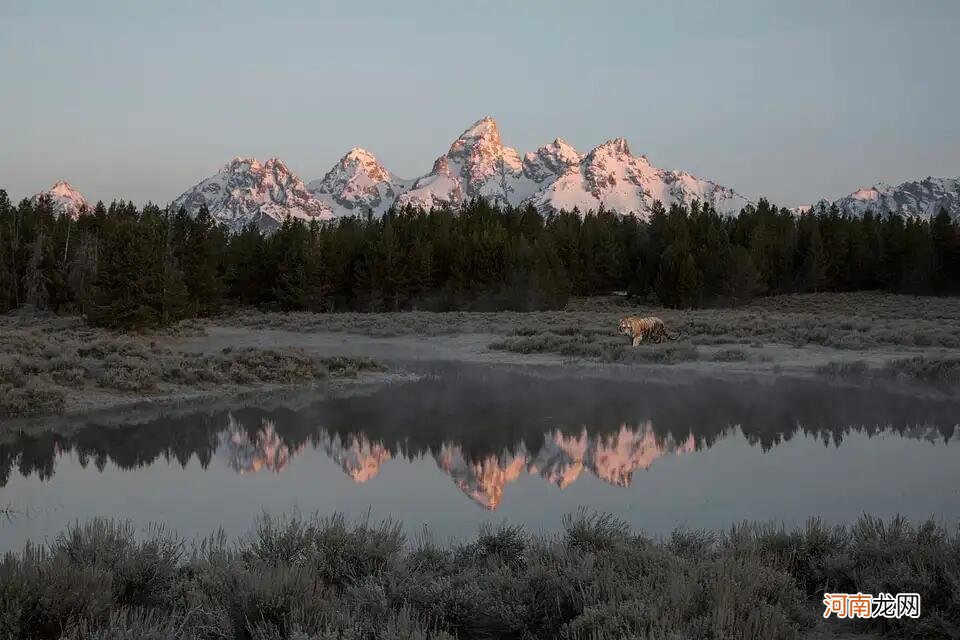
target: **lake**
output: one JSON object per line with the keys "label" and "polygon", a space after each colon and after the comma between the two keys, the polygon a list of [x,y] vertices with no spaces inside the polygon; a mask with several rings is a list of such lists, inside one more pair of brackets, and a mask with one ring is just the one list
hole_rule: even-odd
{"label": "lake", "polygon": [[221,528],[235,536],[249,531],[259,513],[343,513],[352,518],[397,518],[411,535],[426,525],[440,540],[470,538],[483,523],[507,521],[539,534],[559,530],[564,515],[584,508],[609,512],[654,535],[677,528],[725,528],[746,518],[796,525],[817,514],[832,524],[851,522],[864,512],[886,517],[900,513],[914,520],[932,516],[952,526],[960,519],[960,446],[957,442],[960,397],[841,385],[822,379],[649,379],[657,374],[614,375],[566,372],[564,367],[538,368],[422,364],[422,379],[389,384],[367,394],[325,399],[320,392],[291,403],[243,403],[133,424],[93,419],[40,435],[6,435],[0,438],[0,506],[12,512],[0,521],[0,552],[54,536],[74,521],[100,516],[128,519],[142,526],[157,521],[191,539]]}

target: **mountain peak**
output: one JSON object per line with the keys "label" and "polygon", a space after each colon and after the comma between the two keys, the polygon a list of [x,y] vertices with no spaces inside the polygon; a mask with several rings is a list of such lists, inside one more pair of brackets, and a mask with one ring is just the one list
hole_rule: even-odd
{"label": "mountain peak", "polygon": [[274,170],[279,171],[283,173],[290,173],[287,166],[280,158],[276,157],[271,157],[265,162],[264,167],[270,170]]}
{"label": "mountain peak", "polygon": [[543,184],[564,173],[569,169],[579,164],[582,158],[578,151],[562,138],[556,138],[553,142],[542,146],[536,151],[525,155],[523,161],[523,170],[524,174],[538,184]]}
{"label": "mountain peak", "polygon": [[229,173],[244,172],[252,170],[255,171],[259,171],[262,166],[256,158],[237,156],[221,168],[221,173]]}
{"label": "mountain peak", "polygon": [[584,156],[561,137],[522,157],[514,149],[502,144],[496,122],[489,116],[476,122],[455,140],[446,154],[437,158],[430,173],[420,177],[410,190],[397,199],[398,206],[410,205],[423,208],[457,206],[478,197],[500,206],[530,204],[542,211],[577,210],[584,212],[601,209],[640,216],[648,215],[655,199],[666,205],[674,203],[690,204],[693,200],[712,203],[721,213],[734,214],[747,204],[747,200],[732,190],[683,172],[664,171],[653,166],[645,156],[633,156],[625,138],[619,137],[607,141]]}
{"label": "mountain peak", "polygon": [[929,217],[937,215],[942,207],[955,213],[960,210],[960,179],[926,177],[928,178],[904,182],[895,186],[880,181],[872,187],[860,188],[849,195],[834,201],[840,211],[850,215],[859,216],[869,211],[878,215],[886,215],[894,213],[906,216]]}
{"label": "mountain peak", "polygon": [[307,190],[317,198],[328,205],[339,215],[370,212],[381,216],[395,201],[397,197],[409,188],[409,182],[396,177],[383,166],[372,153],[360,147],[354,147],[341,157],[339,161],[321,179],[312,181],[307,185]]}
{"label": "mountain peak", "polygon": [[53,211],[57,215],[65,215],[74,218],[90,208],[89,203],[83,195],[66,181],[60,180],[55,183],[50,189],[36,194],[32,197],[35,203],[42,197],[46,197],[50,199]]}
{"label": "mountain peak", "polygon": [[376,161],[374,154],[361,147],[352,147],[341,159],[342,161],[355,160],[371,160]]}
{"label": "mountain peak", "polygon": [[462,133],[454,144],[457,145],[457,143],[478,140],[485,140],[497,145],[500,145],[500,136],[498,126],[494,119],[489,116],[485,116],[471,125]]}
{"label": "mountain peak", "polygon": [[598,151],[605,151],[619,154],[632,155],[628,144],[625,138],[619,137],[607,141],[600,145],[595,149]]}
{"label": "mountain peak", "polygon": [[488,115],[483,117],[475,122],[467,130],[467,132],[476,130],[491,131],[489,130],[498,131],[498,126],[494,118]]}
{"label": "mountain peak", "polygon": [[255,158],[236,157],[225,166],[218,173],[202,181],[178,197],[171,205],[172,210],[184,209],[193,216],[205,205],[216,221],[238,230],[251,223],[268,230],[277,227],[288,217],[307,221],[330,219],[333,214],[329,207],[312,196],[307,190],[302,180],[288,169],[285,163],[278,158],[270,158],[263,165]]}

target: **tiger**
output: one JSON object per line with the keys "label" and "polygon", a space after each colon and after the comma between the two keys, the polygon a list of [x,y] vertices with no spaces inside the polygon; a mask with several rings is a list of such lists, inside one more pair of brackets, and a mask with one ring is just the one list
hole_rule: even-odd
{"label": "tiger", "polygon": [[663,320],[658,317],[644,317],[630,316],[620,320],[617,333],[632,337],[632,346],[638,346],[645,339],[652,339],[658,344],[665,338],[669,340],[675,340],[679,338],[679,334],[672,336],[666,331]]}

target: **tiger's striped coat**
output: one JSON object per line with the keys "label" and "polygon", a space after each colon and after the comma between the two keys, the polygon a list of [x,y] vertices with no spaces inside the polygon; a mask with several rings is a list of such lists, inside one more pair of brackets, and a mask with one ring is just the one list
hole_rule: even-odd
{"label": "tiger's striped coat", "polygon": [[659,344],[665,338],[669,340],[675,340],[680,336],[671,336],[666,330],[663,320],[657,317],[643,317],[631,316],[622,319],[619,324],[618,331],[621,335],[625,335],[631,337],[633,346],[638,346],[644,340],[653,340]]}

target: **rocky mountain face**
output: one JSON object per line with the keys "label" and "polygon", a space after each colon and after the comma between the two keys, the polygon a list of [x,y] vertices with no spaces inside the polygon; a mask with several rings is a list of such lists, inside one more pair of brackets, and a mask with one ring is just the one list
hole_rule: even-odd
{"label": "rocky mountain face", "polygon": [[82,194],[65,181],[59,181],[48,190],[35,194],[32,199],[35,203],[44,197],[50,198],[55,215],[66,215],[74,219],[82,213],[93,209]]}
{"label": "rocky mountain face", "polygon": [[391,173],[383,167],[372,153],[360,148],[354,148],[341,158],[335,166],[321,179],[312,181],[306,186],[309,192],[338,215],[364,215],[369,212],[378,217],[388,210],[398,197],[410,188],[412,181],[401,179]]}
{"label": "rocky mountain face", "polygon": [[422,208],[446,206],[457,207],[474,198],[484,198],[494,204],[502,206],[518,204],[535,192],[534,182],[524,175],[522,161],[517,151],[502,144],[498,128],[492,118],[487,117],[475,123],[454,141],[447,152],[435,161],[431,172],[417,179],[411,189],[397,200],[397,206],[411,205]]}
{"label": "rocky mountain face", "polygon": [[[602,209],[647,219],[656,200],[668,207],[675,202],[688,205],[695,200],[711,204],[720,214],[735,215],[750,201],[732,189],[683,171],[659,169],[643,155],[634,155],[623,137],[612,139],[583,154],[561,138],[523,155],[503,143],[495,120],[486,116],[466,129],[434,163],[431,171],[413,180],[402,179],[385,168],[370,151],[359,148],[350,149],[323,177],[306,184],[275,157],[262,164],[254,158],[237,158],[178,197],[171,205],[175,211],[182,206],[193,215],[205,204],[215,219],[235,230],[252,223],[269,232],[288,218],[323,221],[346,215],[372,215],[378,218],[392,206],[436,207],[458,207],[478,197],[500,206],[533,206],[542,213],[577,210],[583,213]],[[882,184],[859,190],[834,202],[843,212],[857,216],[869,211],[931,217],[943,207],[960,218],[960,178],[927,178],[893,186]],[[34,195],[35,200],[46,194],[52,199],[55,211],[75,217],[91,206],[82,195],[65,182],[57,182],[50,190]],[[793,208],[798,214],[832,202],[822,201],[816,205]]]}
{"label": "rocky mountain face", "polygon": [[381,215],[394,205],[420,207],[458,207],[478,197],[500,206],[531,204],[542,212],[577,209],[584,213],[602,208],[619,213],[647,217],[655,199],[667,206],[675,202],[688,204],[695,199],[713,204],[721,213],[736,214],[748,201],[732,190],[684,172],[657,169],[643,156],[632,155],[624,138],[613,139],[583,155],[561,138],[523,155],[502,142],[497,123],[487,116],[464,131],[434,163],[430,172],[414,180],[403,180],[388,170],[369,151],[354,147],[322,178],[305,185],[276,157],[261,165],[256,159],[236,158],[216,174],[192,187],[173,202],[174,209],[185,208],[194,215],[204,203],[217,220],[236,230],[252,222],[267,230],[277,227],[286,216],[306,220],[324,220],[343,215]]}
{"label": "rocky mountain face", "polygon": [[516,150],[503,144],[496,123],[490,118],[484,118],[465,131],[451,146],[448,152],[436,160],[431,172],[417,179],[410,191],[400,196],[396,204],[427,208],[433,206],[458,206],[473,198],[484,198],[496,204],[519,206],[530,203],[542,212],[577,209],[584,213],[602,208],[620,213],[648,217],[654,201],[659,200],[666,206],[675,203],[689,204],[695,199],[713,204],[721,213],[736,214],[749,201],[730,189],[681,171],[668,171],[654,167],[645,156],[634,156],[623,138],[611,140],[583,155],[561,138],[521,158]]}
{"label": "rocky mountain face", "polygon": [[523,161],[523,172],[526,177],[538,185],[542,186],[550,183],[571,169],[579,165],[583,156],[573,147],[562,138],[556,138],[553,142],[541,147],[537,151],[525,153]]}
{"label": "rocky mountain face", "polygon": [[722,214],[736,215],[749,201],[731,189],[698,178],[686,172],[664,170],[653,166],[645,156],[633,156],[625,139],[617,138],[604,143],[589,152],[578,163],[568,166],[552,180],[548,181],[529,201],[540,211],[577,210],[584,212],[601,209],[648,218],[655,200],[667,207],[674,203],[689,205],[693,200],[710,203]]}
{"label": "rocky mountain face", "polygon": [[843,198],[836,201],[838,208],[843,212],[853,215],[862,215],[868,211],[878,214],[898,213],[907,216],[932,217],[939,213],[940,209],[944,208],[956,217],[960,217],[960,178],[938,178],[928,177],[924,179],[905,182],[895,187],[881,183],[869,188],[862,188]]}
{"label": "rocky mountain face", "polygon": [[838,199],[832,202],[823,198],[815,204],[798,206],[791,209],[795,214],[802,214],[822,209],[827,211],[834,203],[841,213],[854,216],[861,216],[869,211],[877,215],[886,215],[894,213],[909,217],[914,216],[929,218],[938,214],[942,207],[955,218],[960,219],[960,178],[940,178],[928,177],[923,179],[905,182],[895,187],[885,183],[879,183],[873,187],[861,188],[847,196]]}
{"label": "rocky mountain face", "polygon": [[252,222],[266,231],[276,228],[288,217],[307,221],[332,219],[334,215],[332,209],[312,195],[299,177],[292,173],[280,159],[272,158],[261,164],[257,159],[238,157],[226,165],[216,174],[203,180],[174,200],[171,206],[174,211],[184,208],[193,216],[205,205],[214,219],[237,231]]}

